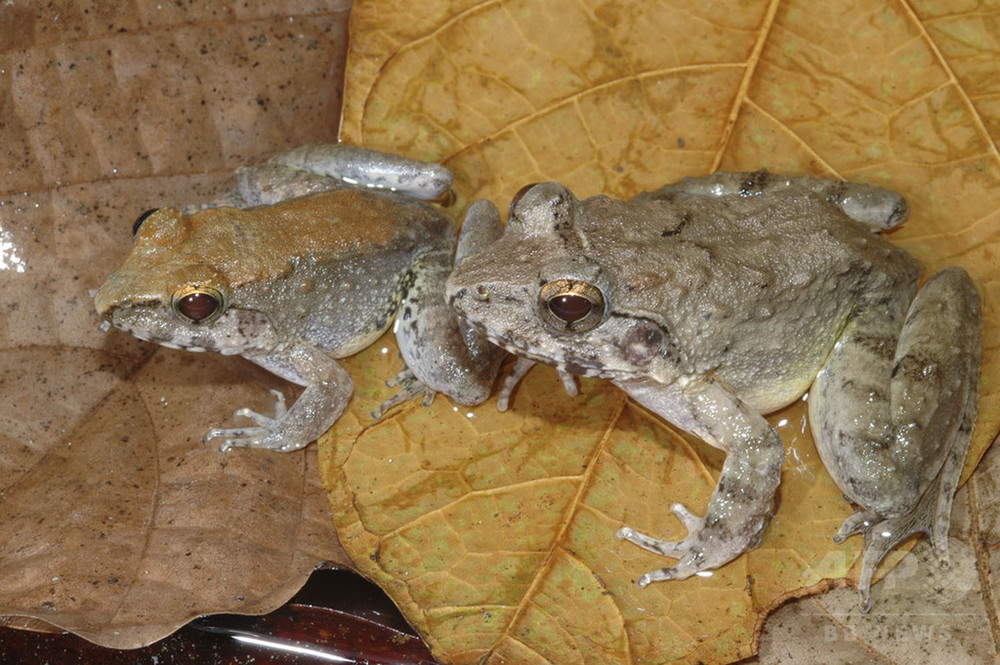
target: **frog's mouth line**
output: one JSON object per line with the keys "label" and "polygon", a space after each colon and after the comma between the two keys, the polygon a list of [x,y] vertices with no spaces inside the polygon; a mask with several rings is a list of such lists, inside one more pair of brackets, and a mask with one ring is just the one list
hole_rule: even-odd
{"label": "frog's mouth line", "polygon": [[534,362],[556,368],[559,372],[565,372],[576,376],[604,378],[621,378],[607,372],[607,368],[603,366],[588,366],[574,362],[570,359],[555,360],[551,358],[533,353],[522,347],[510,342],[507,338],[499,337],[487,331],[483,326],[473,323],[462,317],[464,321],[493,344],[518,357],[525,358]]}
{"label": "frog's mouth line", "polygon": [[224,355],[237,355],[242,351],[238,348],[221,348],[215,345],[195,344],[193,336],[184,338],[190,343],[178,343],[169,338],[159,337],[138,329],[122,321],[116,321],[114,316],[106,317],[99,328],[106,333],[113,327],[123,331],[143,341],[174,350],[197,352],[215,352]]}

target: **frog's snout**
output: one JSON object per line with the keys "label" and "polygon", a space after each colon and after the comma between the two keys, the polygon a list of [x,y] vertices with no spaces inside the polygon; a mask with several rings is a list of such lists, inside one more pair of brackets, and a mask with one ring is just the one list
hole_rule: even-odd
{"label": "frog's snout", "polygon": [[491,289],[485,284],[478,284],[469,291],[470,296],[475,300],[481,302],[489,302],[491,293]]}
{"label": "frog's snout", "polygon": [[481,302],[489,302],[491,290],[486,284],[477,284],[471,288],[461,288],[454,296],[461,298],[468,296],[472,299]]}
{"label": "frog's snout", "polygon": [[469,300],[486,303],[490,301],[491,290],[487,284],[477,284],[472,287],[462,287],[449,293],[448,298],[449,305],[456,306],[456,301]]}

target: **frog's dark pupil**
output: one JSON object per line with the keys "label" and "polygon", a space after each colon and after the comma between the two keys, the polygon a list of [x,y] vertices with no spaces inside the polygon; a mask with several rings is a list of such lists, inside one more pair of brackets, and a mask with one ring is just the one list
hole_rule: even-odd
{"label": "frog's dark pupil", "polygon": [[136,220],[133,225],[132,230],[132,238],[134,239],[138,233],[142,225],[146,220],[150,216],[154,213],[158,211],[158,209],[151,209],[142,213]]}
{"label": "frog's dark pupil", "polygon": [[212,315],[218,308],[220,304],[217,299],[207,293],[197,292],[186,296],[176,303],[177,311],[184,316],[193,322],[198,323]]}
{"label": "frog's dark pupil", "polygon": [[590,300],[580,295],[570,293],[557,295],[550,300],[548,304],[550,311],[561,320],[571,323],[581,320],[591,312],[594,306]]}

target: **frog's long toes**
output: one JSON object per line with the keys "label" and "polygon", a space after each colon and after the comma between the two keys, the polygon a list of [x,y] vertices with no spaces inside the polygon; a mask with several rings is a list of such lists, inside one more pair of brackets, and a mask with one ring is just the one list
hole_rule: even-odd
{"label": "frog's long toes", "polygon": [[519,356],[513,367],[504,379],[497,400],[497,409],[502,412],[507,410],[514,390],[527,373],[536,363],[533,361]]}
{"label": "frog's long toes", "polygon": [[248,408],[242,408],[233,413],[237,417],[243,417],[249,419],[262,428],[266,428],[272,425],[276,420],[276,418],[259,413]]}
{"label": "frog's long toes", "polygon": [[846,519],[838,531],[833,537],[834,542],[839,544],[843,542],[849,537],[856,534],[865,532],[872,527],[873,521],[867,512],[859,510],[854,513]]}
{"label": "frog's long toes", "polygon": [[579,393],[579,385],[575,376],[569,372],[559,369],[557,371],[567,395],[572,396],[577,396]]}
{"label": "frog's long toes", "polygon": [[674,580],[679,578],[674,573],[674,568],[663,568],[658,570],[643,574],[636,582],[637,586],[640,588],[644,588],[654,582]]}
{"label": "frog's long toes", "polygon": [[615,537],[619,540],[624,540],[654,553],[673,558],[679,558],[687,549],[687,540],[677,541],[667,541],[658,539],[637,531],[629,527],[622,527],[616,532]]}
{"label": "frog's long toes", "polygon": [[409,368],[406,367],[391,378],[385,381],[385,385],[390,388],[402,387],[404,388],[410,383],[416,380],[415,376]]}
{"label": "frog's long toes", "polygon": [[376,409],[372,410],[371,414],[374,419],[379,419],[389,410],[397,405],[423,395],[422,402],[424,406],[430,406],[436,393],[417,379],[411,374],[409,378],[404,382],[400,384],[400,390],[394,395],[380,404]]}
{"label": "frog's long toes", "polygon": [[[225,438],[218,448],[220,452],[224,453],[228,452],[234,448],[245,447],[250,447],[252,439],[244,438],[231,438]],[[212,438],[216,438],[219,436],[228,436],[229,430],[211,430],[206,438],[206,441]]]}
{"label": "frog's long toes", "polygon": [[862,546],[863,560],[858,585],[862,611],[867,612],[871,607],[872,603],[870,595],[871,586],[876,570],[886,555],[898,544],[913,534],[921,532],[931,533],[930,518],[936,502],[925,496],[917,508],[907,514],[886,518],[879,518],[863,511],[856,512],[847,519],[837,535],[840,542],[848,536],[859,532],[863,534],[863,542]]}
{"label": "frog's long toes", "polygon": [[703,525],[704,519],[688,510],[684,504],[676,503],[671,506],[671,511],[689,532],[689,537],[699,531]]}
{"label": "frog's long toes", "polygon": [[702,574],[707,570],[717,567],[721,563],[711,563],[705,552],[698,548],[685,547],[685,551],[678,562],[674,566],[661,568],[644,574],[637,580],[637,585],[642,588],[654,582],[686,579],[694,575]]}

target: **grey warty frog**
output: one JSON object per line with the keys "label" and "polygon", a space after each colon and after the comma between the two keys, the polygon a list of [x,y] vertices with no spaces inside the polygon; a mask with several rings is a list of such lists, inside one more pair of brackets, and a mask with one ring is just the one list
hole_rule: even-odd
{"label": "grey warty frog", "polygon": [[[608,378],[646,408],[728,454],[704,517],[676,503],[671,510],[688,530],[685,538],[671,543],[622,527],[617,537],[676,560],[674,565],[642,575],[637,584],[681,578],[718,567],[759,544],[779,481],[785,449],[777,433],[762,416],[808,394],[809,421],[822,461],[855,509],[834,538],[863,533],[864,560],[859,583],[863,605],[869,608],[871,576],[886,552],[915,531],[929,534],[938,555],[945,561],[951,507],[977,413],[982,320],[977,292],[965,270],[950,267],[932,276],[918,292],[919,263],[876,233],[904,222],[909,210],[902,196],[876,187],[802,176],[788,177],[762,171],[694,177],[624,201],[602,196],[579,200],[564,186],[553,182],[525,187],[514,200],[503,237],[458,267],[447,283],[448,298],[467,323],[522,359],[500,397],[504,405],[513,385],[534,361],[555,366],[563,374]],[[478,204],[483,217],[497,214]]]}
{"label": "grey warty frog", "polygon": [[217,205],[190,213],[166,207],[143,214],[133,227],[133,252],[96,294],[96,310],[109,324],[166,347],[242,356],[306,389],[289,409],[279,392],[273,417],[245,409],[235,412],[256,422],[254,427],[209,430],[207,439],[222,438],[222,451],[236,445],[286,451],[302,448],[329,428],[344,410],[352,393],[352,380],[336,359],[358,353],[393,325],[406,368],[395,380],[402,390],[374,415],[405,399],[424,394],[426,404],[437,390],[464,404],[476,404],[488,398],[503,352],[461,324],[444,299],[444,284],[455,262],[499,237],[499,219],[465,225],[457,246],[454,220],[437,208],[412,196],[431,200],[449,190],[453,176],[441,166],[345,145],[319,145],[295,149],[258,166],[238,171],[237,189]]}

